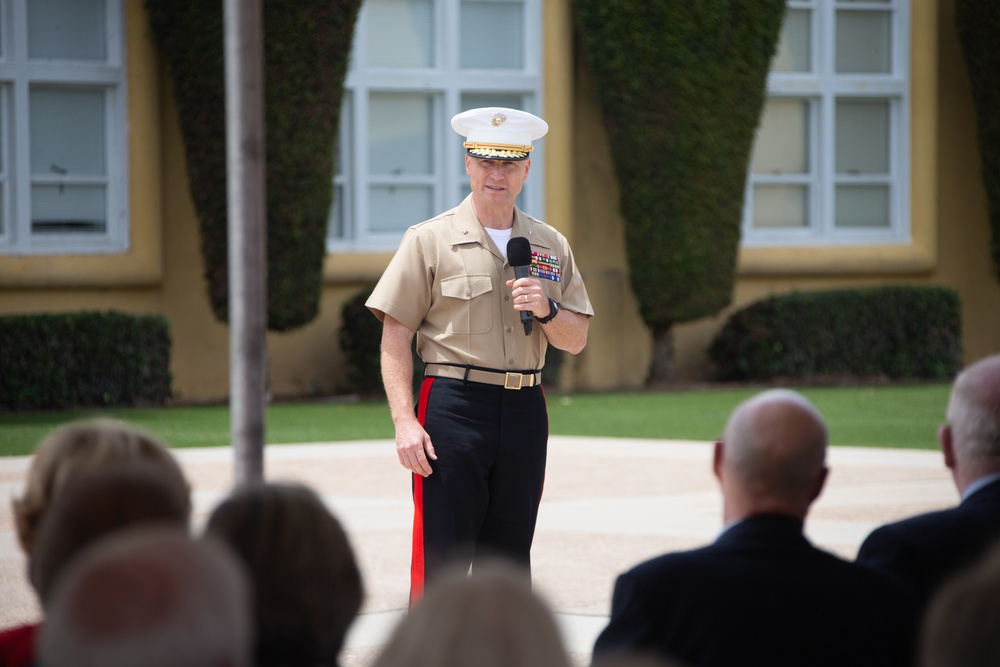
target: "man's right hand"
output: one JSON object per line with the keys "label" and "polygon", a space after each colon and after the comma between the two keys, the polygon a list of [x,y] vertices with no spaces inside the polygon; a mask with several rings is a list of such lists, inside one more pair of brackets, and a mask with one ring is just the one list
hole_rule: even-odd
{"label": "man's right hand", "polygon": [[432,470],[428,459],[436,460],[437,458],[433,445],[429,436],[417,420],[413,419],[396,425],[396,450],[401,465],[414,473],[425,477],[431,474]]}

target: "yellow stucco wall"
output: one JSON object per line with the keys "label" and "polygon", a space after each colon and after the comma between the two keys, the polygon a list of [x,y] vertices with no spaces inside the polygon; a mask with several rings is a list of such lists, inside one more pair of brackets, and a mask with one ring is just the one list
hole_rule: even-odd
{"label": "yellow stucco wall", "polygon": [[[132,240],[129,252],[112,256],[0,257],[0,313],[113,309],[138,313],[163,313],[169,318],[173,340],[172,369],[176,394],[181,401],[221,401],[229,395],[229,331],[210,314],[202,272],[197,220],[188,190],[183,144],[169,80],[150,40],[143,0],[126,0],[129,83],[130,200]],[[812,249],[807,251],[755,250],[741,253],[733,308],[766,296],[790,291],[893,282],[948,285],[959,290],[963,301],[964,339],[967,361],[1000,350],[1000,286],[989,270],[987,206],[981,184],[969,86],[953,25],[954,0],[912,3],[912,223],[914,243],[907,247]],[[644,383],[652,346],[629,287],[622,222],[610,153],[594,91],[573,50],[571,0],[545,0],[544,109],[552,129],[546,139],[546,219],[570,237],[595,307],[587,350],[570,362],[562,380],[565,389],[595,390],[639,387]],[[320,313],[315,322],[293,333],[269,335],[269,388],[276,397],[331,394],[347,375],[337,341],[342,303],[380,275],[390,253],[328,255]],[[677,379],[692,382],[706,377],[704,350],[727,313],[722,314],[676,327],[675,338]]]}
{"label": "yellow stucco wall", "polygon": [[[687,382],[705,380],[710,372],[704,351],[730,311],[774,294],[887,283],[940,284],[958,289],[963,303],[963,343],[967,362],[1000,350],[1000,286],[990,271],[987,249],[989,234],[985,196],[981,186],[970,90],[953,23],[953,0],[911,3],[912,58],[911,119],[911,245],[895,246],[742,250],[738,262],[738,278],[731,307],[717,315],[678,326],[674,332],[676,380]],[[621,218],[617,211],[618,189],[606,185],[615,182],[606,136],[600,121],[596,98],[585,72],[578,65],[575,98],[577,150],[575,164],[578,222],[582,230],[574,244],[585,270],[597,313],[578,384],[594,390],[632,387],[641,384],[647,372],[652,344],[628,285]]]}

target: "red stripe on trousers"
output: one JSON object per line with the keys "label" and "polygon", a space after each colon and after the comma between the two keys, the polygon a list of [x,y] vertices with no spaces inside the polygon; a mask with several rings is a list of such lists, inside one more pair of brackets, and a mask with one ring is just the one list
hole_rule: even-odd
{"label": "red stripe on trousers", "polygon": [[[423,476],[413,473],[413,491],[414,513],[412,540],[410,603],[411,607],[422,597],[425,583],[425,569],[423,485]],[[422,427],[426,424],[426,405],[433,378],[425,378],[422,383],[419,397],[417,418]]]}

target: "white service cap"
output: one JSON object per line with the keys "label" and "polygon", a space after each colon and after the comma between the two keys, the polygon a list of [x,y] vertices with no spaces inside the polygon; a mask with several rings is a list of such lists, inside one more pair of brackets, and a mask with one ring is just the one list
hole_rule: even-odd
{"label": "white service cap", "polygon": [[500,107],[475,108],[453,116],[451,123],[454,130],[466,138],[464,145],[468,154],[479,158],[516,161],[527,159],[533,149],[532,141],[545,135],[549,129],[547,123],[540,118],[524,111]]}

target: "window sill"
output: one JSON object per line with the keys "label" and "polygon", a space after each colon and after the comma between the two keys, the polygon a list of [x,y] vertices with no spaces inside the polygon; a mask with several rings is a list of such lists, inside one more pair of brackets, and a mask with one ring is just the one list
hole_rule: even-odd
{"label": "window sill", "polygon": [[738,259],[738,272],[740,276],[801,275],[839,275],[919,274],[932,271],[936,265],[936,249],[916,244],[903,245],[796,247],[770,248],[741,248]]}
{"label": "window sill", "polygon": [[13,287],[34,288],[77,288],[150,286],[159,284],[162,280],[162,264],[158,245],[148,248],[145,252],[133,250],[125,254],[111,255],[41,255],[0,257],[0,286],[7,288]]}

